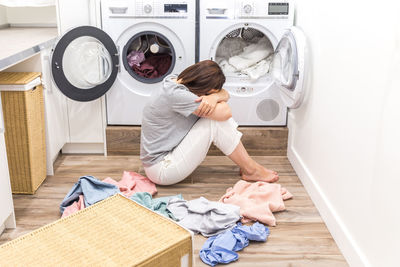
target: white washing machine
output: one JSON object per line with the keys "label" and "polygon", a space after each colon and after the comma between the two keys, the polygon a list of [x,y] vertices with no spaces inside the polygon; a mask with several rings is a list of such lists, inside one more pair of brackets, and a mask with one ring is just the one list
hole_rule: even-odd
{"label": "white washing machine", "polygon": [[196,0],[101,0],[101,13],[102,29],[89,26],[77,27],[65,33],[59,40],[54,49],[52,57],[52,75],[57,86],[67,97],[79,101],[91,101],[106,94],[107,119],[108,125],[141,125],[142,111],[153,90],[160,87],[161,82],[165,76],[171,73],[178,73],[195,62],[195,46]]}
{"label": "white washing machine", "polygon": [[301,104],[304,92],[303,87],[305,64],[306,41],[303,33],[297,28],[293,26],[294,10],[294,5],[292,1],[250,0],[200,0],[200,50],[199,54],[200,60],[210,59],[218,62],[223,69],[226,77],[224,88],[228,90],[231,96],[229,101],[234,119],[241,125],[285,126],[287,122],[287,108],[296,108]]}

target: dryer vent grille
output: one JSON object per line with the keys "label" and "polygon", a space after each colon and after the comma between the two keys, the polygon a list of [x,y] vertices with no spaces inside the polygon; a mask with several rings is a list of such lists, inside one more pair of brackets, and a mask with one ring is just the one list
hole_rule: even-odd
{"label": "dryer vent grille", "polygon": [[280,110],[278,102],[272,99],[263,99],[257,106],[256,111],[258,118],[264,121],[271,121],[275,119],[279,114],[279,110]]}

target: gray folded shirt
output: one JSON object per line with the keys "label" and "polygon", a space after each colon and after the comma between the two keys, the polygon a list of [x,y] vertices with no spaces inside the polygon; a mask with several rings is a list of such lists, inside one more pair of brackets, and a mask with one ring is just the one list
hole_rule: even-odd
{"label": "gray folded shirt", "polygon": [[170,199],[167,208],[174,216],[178,221],[179,224],[197,233],[201,233],[205,237],[216,235],[235,226],[237,221],[240,220],[240,209],[237,205],[225,204],[220,202],[210,201],[203,197],[188,201],[176,198]]}

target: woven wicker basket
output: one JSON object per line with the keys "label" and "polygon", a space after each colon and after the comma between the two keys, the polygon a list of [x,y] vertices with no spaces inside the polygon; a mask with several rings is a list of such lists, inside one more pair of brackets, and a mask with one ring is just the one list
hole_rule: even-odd
{"label": "woven wicker basket", "polygon": [[2,266],[129,266],[152,267],[177,267],[192,266],[193,262],[192,249],[192,234],[174,222],[128,199],[118,194],[76,213],[45,226],[0,246],[0,261]]}
{"label": "woven wicker basket", "polygon": [[5,130],[5,137],[10,176],[11,185],[13,193],[33,194],[43,182],[46,177],[46,156],[43,90],[42,86],[38,85],[28,90],[22,91],[11,91],[11,87],[17,85],[24,85],[39,77],[41,73],[14,73],[0,72],[0,84],[2,88],[10,86],[10,91],[6,91],[2,90],[1,94],[4,118]]}

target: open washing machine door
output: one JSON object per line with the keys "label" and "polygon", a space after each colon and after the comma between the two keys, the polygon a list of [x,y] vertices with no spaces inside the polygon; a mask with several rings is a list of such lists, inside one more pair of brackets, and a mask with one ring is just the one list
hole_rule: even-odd
{"label": "open washing machine door", "polygon": [[100,29],[92,26],[82,26],[71,29],[60,38],[55,47],[52,54],[51,67],[52,78],[59,89],[64,95],[71,99],[78,101],[92,101],[104,95],[112,86],[118,74],[118,52],[116,46],[110,36]]}
{"label": "open washing machine door", "polygon": [[289,108],[298,108],[302,102],[304,94],[303,82],[304,80],[306,40],[305,36],[299,28],[295,27],[292,27],[286,31],[279,42],[275,50],[270,67],[270,73],[272,74],[275,83],[280,90],[280,94],[284,104]]}

